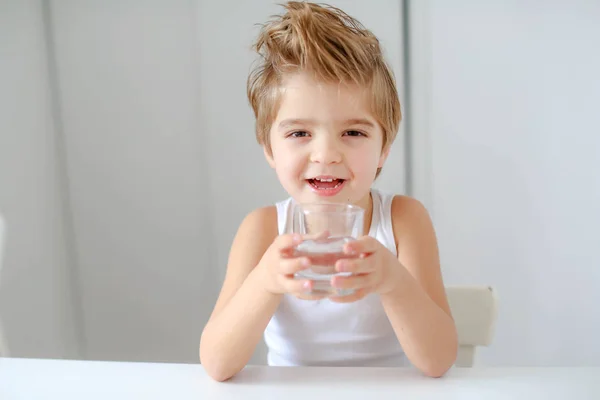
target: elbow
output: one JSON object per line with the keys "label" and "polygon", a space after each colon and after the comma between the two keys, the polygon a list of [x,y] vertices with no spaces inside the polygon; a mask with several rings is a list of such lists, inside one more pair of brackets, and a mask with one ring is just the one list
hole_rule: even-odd
{"label": "elbow", "polygon": [[433,378],[440,378],[444,376],[447,372],[450,369],[451,365],[445,366],[447,365],[435,365],[437,366],[432,366],[425,368],[422,369],[423,373],[428,377]]}
{"label": "elbow", "polygon": [[201,350],[200,353],[200,362],[209,377],[218,382],[223,382],[229,380],[239,371],[231,367],[228,363],[224,362],[213,355],[209,355]]}
{"label": "elbow", "polygon": [[456,357],[443,357],[431,362],[426,364],[427,365],[422,366],[421,370],[426,377],[436,378],[440,378],[444,376],[450,369],[453,365],[455,361]]}
{"label": "elbow", "polygon": [[458,354],[458,342],[455,335],[444,351],[440,351],[436,357],[432,357],[431,360],[423,365],[421,369],[426,376],[433,378],[440,378],[444,376],[456,362]]}
{"label": "elbow", "polygon": [[214,380],[218,382],[224,382],[232,378],[235,374],[235,372],[230,371],[226,368],[223,368],[217,365],[212,364],[208,363],[202,363],[202,367],[203,366],[208,376]]}
{"label": "elbow", "polygon": [[223,352],[219,352],[217,348],[213,347],[211,349],[201,340],[199,352],[199,356],[200,362],[209,377],[218,382],[223,382],[230,379],[241,370],[241,368],[237,368],[225,360],[219,355]]}

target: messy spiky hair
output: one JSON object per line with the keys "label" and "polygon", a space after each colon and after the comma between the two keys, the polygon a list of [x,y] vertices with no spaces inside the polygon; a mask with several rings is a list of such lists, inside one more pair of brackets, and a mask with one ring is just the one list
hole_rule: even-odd
{"label": "messy spiky hair", "polygon": [[258,142],[270,151],[270,129],[278,111],[280,100],[280,88],[286,75],[298,72],[310,73],[317,81],[325,82],[357,84],[369,90],[371,111],[384,132],[383,145],[384,149],[392,143],[396,136],[401,118],[400,104],[393,74],[384,59],[378,39],[358,21],[339,9],[332,6],[303,2],[290,1],[282,7],[287,11],[282,15],[273,16],[271,20],[262,25],[253,49],[260,55],[260,63],[249,75],[247,83],[247,94],[256,118],[256,135]]}

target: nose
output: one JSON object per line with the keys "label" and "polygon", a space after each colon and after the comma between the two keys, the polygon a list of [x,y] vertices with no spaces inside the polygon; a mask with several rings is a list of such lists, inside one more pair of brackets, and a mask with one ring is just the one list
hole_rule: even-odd
{"label": "nose", "polygon": [[323,137],[318,141],[314,141],[314,145],[311,151],[311,161],[315,163],[328,164],[336,164],[341,162],[343,157],[342,152],[335,140],[331,138],[327,138]]}

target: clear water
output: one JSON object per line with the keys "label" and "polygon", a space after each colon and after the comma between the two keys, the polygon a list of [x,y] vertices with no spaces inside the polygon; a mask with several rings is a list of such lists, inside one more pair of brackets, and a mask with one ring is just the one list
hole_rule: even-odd
{"label": "clear water", "polygon": [[306,240],[296,247],[296,255],[309,258],[312,264],[310,268],[296,273],[295,278],[309,279],[314,282],[312,294],[345,296],[353,293],[354,289],[338,289],[331,286],[331,279],[335,276],[351,276],[350,272],[337,272],[335,269],[335,263],[341,259],[353,258],[355,257],[344,253],[343,249],[345,244],[355,239],[351,237],[340,237],[336,238],[331,238],[315,240]]}

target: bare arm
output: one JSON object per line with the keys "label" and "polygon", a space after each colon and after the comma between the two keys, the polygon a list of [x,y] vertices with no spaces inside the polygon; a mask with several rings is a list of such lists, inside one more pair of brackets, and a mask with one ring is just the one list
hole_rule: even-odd
{"label": "bare arm", "polygon": [[446,296],[441,274],[437,242],[432,224],[426,209],[416,200],[398,195],[392,205],[393,226],[397,244],[399,267],[394,269],[398,272],[396,288],[380,298],[398,339],[411,362],[429,376],[440,377],[455,363],[458,346],[456,329]]}
{"label": "bare arm", "polygon": [[247,216],[240,226],[231,248],[226,276],[222,289],[211,316],[203,331],[200,343],[200,360],[207,372],[214,380],[223,381],[233,376],[245,366],[251,357],[269,321],[279,304],[282,296],[265,291],[262,285],[260,273],[255,267],[259,264],[265,252],[277,235],[276,209],[272,207],[257,210]]}

